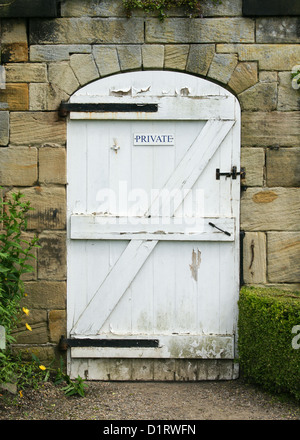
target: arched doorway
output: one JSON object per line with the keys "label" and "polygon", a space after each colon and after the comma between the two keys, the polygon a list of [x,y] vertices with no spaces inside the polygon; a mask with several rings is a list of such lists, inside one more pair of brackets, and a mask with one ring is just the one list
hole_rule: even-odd
{"label": "arched doorway", "polygon": [[159,361],[161,370],[172,361],[168,376],[176,378],[177,364],[188,360],[202,365],[204,361],[225,361],[233,366],[228,378],[234,378],[233,361],[235,354],[239,282],[240,110],[237,99],[225,89],[211,82],[187,74],[164,71],[143,71],[120,74],[95,81],[76,92],[70,99],[67,143],[68,161],[68,317],[69,371],[72,376],[80,375],[97,380],[126,380],[144,378],[141,368],[150,372],[145,379],[165,377],[155,373],[154,361]]}

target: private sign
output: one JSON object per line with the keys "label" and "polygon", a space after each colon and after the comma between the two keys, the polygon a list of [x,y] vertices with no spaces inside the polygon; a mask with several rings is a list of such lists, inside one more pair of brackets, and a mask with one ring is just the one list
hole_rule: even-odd
{"label": "private sign", "polygon": [[173,146],[174,144],[175,139],[173,134],[162,134],[146,133],[148,134],[142,133],[138,133],[140,134],[134,134],[134,145],[137,146]]}

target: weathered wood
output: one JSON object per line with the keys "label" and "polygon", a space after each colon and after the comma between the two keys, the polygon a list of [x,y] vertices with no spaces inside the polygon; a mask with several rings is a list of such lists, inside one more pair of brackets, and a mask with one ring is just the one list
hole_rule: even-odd
{"label": "weathered wood", "polygon": [[118,217],[94,215],[71,215],[70,235],[71,239],[108,240],[150,240],[195,241],[234,241],[234,219],[226,218],[217,218],[217,224],[219,228],[229,233],[229,235],[211,226],[209,222],[215,222],[216,218],[209,218],[191,219],[176,217],[167,218],[159,217],[153,217],[149,218],[141,217]]}
{"label": "weathered wood", "polygon": [[71,357],[78,358],[145,358],[143,359],[151,358],[162,359],[175,358],[186,358],[191,359],[195,358],[208,359],[232,359],[234,356],[234,337],[230,335],[223,336],[217,335],[173,335],[171,336],[161,335],[154,336],[159,340],[159,347],[131,347],[129,351],[127,347],[108,347],[104,348],[96,347],[75,347],[71,348]]}
{"label": "weathered wood", "polygon": [[[236,100],[230,93],[216,85],[189,75],[172,72],[143,71],[117,75],[97,81],[76,92],[70,99],[70,103],[109,103],[158,104],[158,113],[135,113],[112,112],[103,118],[103,113],[72,113],[68,126],[68,217],[68,337],[85,338],[155,338],[161,335],[162,347],[142,352],[130,347],[125,350],[108,348],[104,358],[109,362],[111,356],[134,359],[138,356],[162,359],[195,357],[234,357],[234,335],[236,331],[239,278],[238,274],[239,260],[238,256],[240,177],[235,180],[223,177],[216,181],[216,168],[229,172],[233,166],[240,167],[239,153],[240,117]],[[168,133],[173,140],[167,145],[154,144],[140,145],[133,141],[136,134],[155,134]],[[94,356],[99,362],[105,347],[90,348],[72,348],[71,361],[74,366],[78,356]],[[208,348],[208,334],[216,341],[215,351]],[[195,226],[200,234],[189,237]],[[138,377],[141,372],[135,367]]]}

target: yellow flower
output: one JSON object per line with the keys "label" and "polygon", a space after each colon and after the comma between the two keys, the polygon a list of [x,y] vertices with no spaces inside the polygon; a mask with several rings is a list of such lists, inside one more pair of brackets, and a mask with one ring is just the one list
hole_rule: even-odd
{"label": "yellow flower", "polygon": [[28,309],[24,307],[22,309],[25,314],[28,315],[29,313],[29,309]]}
{"label": "yellow flower", "polygon": [[45,369],[46,371],[46,367],[44,365],[40,365],[39,368],[44,371]]}
{"label": "yellow flower", "polygon": [[23,393],[21,389],[19,392],[20,397],[22,398],[23,397]]}
{"label": "yellow flower", "polygon": [[32,329],[28,323],[25,324],[25,325],[28,330],[31,331],[32,331]]}

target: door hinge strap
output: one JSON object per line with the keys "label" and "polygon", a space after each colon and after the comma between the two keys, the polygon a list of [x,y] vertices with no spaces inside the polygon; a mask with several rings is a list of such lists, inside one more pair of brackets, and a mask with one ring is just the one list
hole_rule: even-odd
{"label": "door hinge strap", "polygon": [[230,234],[228,231],[225,231],[220,228],[211,222],[209,222],[209,225],[217,229],[225,234],[229,236],[231,236],[231,232]]}
{"label": "door hinge strap", "polygon": [[63,116],[67,116],[68,112],[148,112],[152,113],[154,112],[158,112],[158,104],[151,104],[143,103],[139,104],[135,103],[73,103],[61,102],[59,109],[59,115],[63,117]]}
{"label": "door hinge strap", "polygon": [[62,335],[60,340],[59,345],[60,350],[66,350],[70,347],[91,347],[114,348],[131,348],[135,347],[139,348],[155,348],[159,346],[159,340],[155,339],[103,339],[75,338],[66,338]]}
{"label": "door hinge strap", "polygon": [[220,180],[220,176],[231,177],[233,178],[231,179],[236,179],[239,174],[243,180],[245,177],[245,168],[240,168],[242,169],[238,172],[236,166],[233,166],[231,172],[220,172],[220,170],[218,167],[216,170],[216,180]]}

